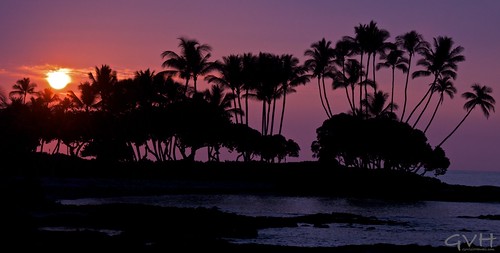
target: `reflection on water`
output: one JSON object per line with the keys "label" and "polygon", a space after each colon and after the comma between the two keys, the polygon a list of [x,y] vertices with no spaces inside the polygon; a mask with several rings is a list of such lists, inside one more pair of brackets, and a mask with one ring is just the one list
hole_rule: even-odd
{"label": "reflection on water", "polygon": [[109,236],[116,236],[122,234],[123,231],[118,230],[106,229],[101,229],[85,228],[81,228],[63,227],[40,227],[39,230],[42,231],[61,232],[83,232],[87,231],[92,232],[97,232],[105,234]]}
{"label": "reflection on water", "polygon": [[378,200],[313,197],[296,197],[245,195],[166,195],[159,196],[124,197],[108,198],[94,198],[71,200],[60,200],[61,204],[82,205],[95,205],[113,203],[132,203],[174,207],[216,207],[223,211],[253,216],[293,216],[318,213],[343,212],[366,216],[374,216],[380,219],[405,222],[409,225],[402,226],[342,224],[329,224],[329,228],[318,228],[310,226],[301,226],[294,228],[276,228],[260,230],[258,238],[232,241],[238,243],[255,243],[302,246],[334,246],[356,244],[390,243],[395,244],[413,244],[443,246],[446,238],[454,234],[463,234],[472,238],[475,234],[484,233],[492,233],[500,238],[500,221],[458,218],[460,216],[476,216],[488,214],[500,214],[500,203],[473,203],[428,201],[412,202],[398,202]]}

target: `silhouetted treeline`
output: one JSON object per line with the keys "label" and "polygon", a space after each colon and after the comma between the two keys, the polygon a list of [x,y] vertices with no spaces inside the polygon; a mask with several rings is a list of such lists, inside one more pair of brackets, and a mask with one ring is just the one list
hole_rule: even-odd
{"label": "silhouetted treeline", "polygon": [[137,72],[134,79],[117,80],[115,72],[105,65],[90,75],[92,82],[79,84],[80,96],[70,91],[69,96],[61,100],[49,89],[37,94],[28,102],[15,98],[0,111],[1,121],[3,125],[1,150],[4,155],[40,151],[44,151],[44,143],[55,143],[52,153],[61,152],[76,156],[95,157],[99,159],[128,161],[146,159],[153,159],[159,161],[183,159],[194,160],[196,152],[202,148],[207,148],[210,161],[219,161],[221,147],[238,152],[247,160],[258,158],[265,161],[282,160],[289,156],[298,156],[299,148],[295,142],[280,135],[264,135],[244,124],[236,124],[232,122],[231,94],[227,94],[220,86],[214,85],[211,89],[202,92],[186,91],[184,86],[162,73],[156,75],[149,70]]}
{"label": "silhouetted treeline", "polygon": [[[306,61],[301,65],[297,57],[289,54],[278,55],[270,53],[228,55],[217,61],[211,61],[211,47],[192,39],[179,38],[179,53],[169,50],[162,52],[164,72],[137,71],[134,78],[118,80],[117,73],[108,66],[96,67],[94,72],[89,74],[89,81],[80,84],[77,92],[69,91],[66,97],[58,97],[49,88],[39,92],[29,78],[18,80],[8,98],[2,97],[0,115],[0,152],[5,155],[33,152],[46,152],[45,144],[53,142],[52,153],[65,153],[74,156],[123,161],[156,160],[194,160],[201,149],[206,150],[209,161],[219,161],[222,149],[238,153],[236,160],[284,161],[287,157],[297,157],[300,149],[296,142],[283,136],[287,99],[297,86],[307,84],[313,79],[319,93],[319,100],[327,119],[317,131],[318,139],[313,144],[313,151],[320,160],[338,163],[350,167],[381,168],[420,172],[432,171],[442,175],[450,164],[441,146],[459,127],[476,107],[480,107],[487,118],[494,109],[494,101],[491,88],[477,84],[472,85],[473,92],[464,92],[466,115],[444,140],[433,148],[425,136],[447,96],[453,98],[457,90],[454,86],[459,63],[465,60],[462,46],[454,46],[454,41],[448,37],[435,37],[431,45],[416,30],[403,34],[390,41],[390,33],[372,21],[368,24],[360,24],[354,28],[354,36],[345,36],[335,43],[323,39],[312,44],[305,52]],[[418,101],[410,101],[410,73],[412,78],[430,77],[428,90]],[[349,110],[348,115],[335,113],[330,92],[340,88],[345,95]],[[391,76],[391,92],[387,93],[379,89],[376,77],[381,68],[389,68]],[[430,105],[434,110],[423,131],[417,129]],[[260,126],[252,128],[248,121],[250,112],[260,115]],[[398,115],[399,106],[394,101],[397,93],[404,95],[403,111]],[[201,90],[198,85],[202,78],[212,86],[208,90]],[[399,70],[405,75],[404,85],[394,76]],[[260,108],[254,112],[249,109],[256,100]],[[413,65],[421,68],[412,73]]]}

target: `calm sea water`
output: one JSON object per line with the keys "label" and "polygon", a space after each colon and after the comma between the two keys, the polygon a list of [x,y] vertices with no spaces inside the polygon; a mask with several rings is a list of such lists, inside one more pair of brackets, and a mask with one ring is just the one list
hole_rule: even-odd
{"label": "calm sea water", "polygon": [[[296,197],[241,195],[166,195],[155,196],[100,198],[94,198],[70,200],[60,200],[62,204],[86,205],[91,204],[124,203],[138,203],[162,206],[181,207],[216,207],[223,211],[253,216],[278,216],[285,217],[319,213],[343,212],[367,216],[373,216],[380,219],[406,222],[407,225],[390,225],[329,224],[329,228],[317,228],[307,224],[294,228],[276,228],[259,230],[258,238],[253,239],[231,240],[235,243],[253,243],[298,246],[335,246],[385,243],[405,245],[411,244],[443,246],[445,239],[455,234],[464,235],[468,238],[472,238],[481,234],[486,237],[492,234],[496,237],[500,237],[500,221],[463,218],[458,216],[475,216],[493,214],[500,215],[500,203],[478,203],[423,201],[406,203],[365,199],[356,199],[313,197]],[[452,171],[442,180],[450,183],[476,185],[486,184],[499,186],[500,173],[476,173]],[[500,240],[496,239],[494,246],[500,245]]]}
{"label": "calm sea water", "polygon": [[449,170],[445,175],[437,177],[439,179],[444,182],[451,184],[456,184],[474,186],[480,186],[484,185],[499,186],[500,188],[500,172],[496,172],[490,171],[486,172],[466,171],[461,171]]}

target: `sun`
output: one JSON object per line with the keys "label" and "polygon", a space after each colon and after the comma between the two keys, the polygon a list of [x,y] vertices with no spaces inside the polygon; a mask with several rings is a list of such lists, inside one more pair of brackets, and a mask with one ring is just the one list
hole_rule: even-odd
{"label": "sun", "polygon": [[71,79],[69,75],[69,70],[67,69],[58,69],[60,70],[50,71],[47,73],[47,77],[46,79],[51,87],[58,90],[65,88],[67,84],[71,82]]}

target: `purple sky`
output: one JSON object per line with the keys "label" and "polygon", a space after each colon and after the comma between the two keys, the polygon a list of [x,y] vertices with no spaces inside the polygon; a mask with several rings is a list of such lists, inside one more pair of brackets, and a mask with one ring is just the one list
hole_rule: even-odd
{"label": "purple sky", "polygon": [[[328,1],[280,1],[276,0],[250,1],[139,1],[97,0],[75,1],[1,0],[0,5],[0,91],[7,94],[15,81],[23,77],[31,77],[42,88],[48,87],[43,73],[57,67],[73,68],[73,82],[67,89],[76,90],[76,85],[85,79],[85,74],[95,65],[108,64],[119,72],[119,78],[128,77],[133,71],[149,68],[159,71],[161,67],[160,53],[165,50],[177,50],[178,37],[185,36],[213,46],[213,60],[232,53],[254,52],[291,53],[303,60],[303,52],[314,42],[324,37],[334,43],[345,35],[353,35],[354,26],[374,20],[383,28],[391,32],[391,41],[398,35],[416,29],[428,40],[440,35],[449,36],[465,49],[466,62],[459,64],[458,78],[455,83],[459,93],[454,100],[446,100],[428,134],[431,144],[436,145],[448,134],[464,115],[462,93],[469,90],[470,85],[475,82],[493,87],[495,96],[500,90],[500,33],[498,27],[500,23],[500,1],[493,0],[471,1],[450,0],[430,1]],[[499,116],[493,114],[487,121],[478,110],[472,114],[455,136],[443,146],[452,161],[451,169],[484,170],[500,170],[500,150],[496,145],[500,143]],[[296,140],[302,148],[300,160],[312,160],[310,145],[315,138],[315,130],[325,118],[313,83],[298,89],[298,93],[289,96],[284,129],[285,136]],[[410,108],[414,106],[432,80],[424,79],[410,81]],[[345,111],[347,107],[345,95],[340,91],[330,91],[330,97],[334,113]],[[377,77],[382,90],[389,91],[390,70],[379,70]],[[400,72],[396,76],[396,93],[401,94],[404,76]],[[402,100],[399,94],[395,101],[402,106]],[[254,127],[260,126],[256,121]]]}

